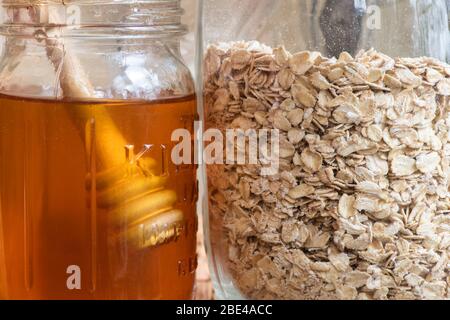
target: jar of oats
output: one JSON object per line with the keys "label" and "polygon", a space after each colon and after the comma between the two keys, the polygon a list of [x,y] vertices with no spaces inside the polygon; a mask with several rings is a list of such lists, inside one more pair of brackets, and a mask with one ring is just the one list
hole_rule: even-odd
{"label": "jar of oats", "polygon": [[395,299],[450,299],[450,274],[450,169],[450,65],[446,63],[449,36],[446,0],[353,1],[299,0],[274,1],[270,0],[210,0],[203,3],[203,92],[205,185],[204,202],[207,242],[216,294],[219,299],[359,299],[364,300]]}

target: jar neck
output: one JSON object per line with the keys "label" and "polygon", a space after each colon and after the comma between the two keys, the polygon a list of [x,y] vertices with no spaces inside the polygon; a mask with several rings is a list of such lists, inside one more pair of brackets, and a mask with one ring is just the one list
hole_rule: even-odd
{"label": "jar neck", "polygon": [[58,37],[107,39],[111,38],[115,39],[170,38],[180,37],[186,33],[186,27],[181,24],[181,17],[184,12],[180,5],[180,0],[145,0],[141,1],[131,0],[99,0],[61,1],[49,0],[40,1],[24,0],[0,0],[2,14],[0,22],[0,34],[12,36],[35,36],[36,31],[44,29],[58,28]]}

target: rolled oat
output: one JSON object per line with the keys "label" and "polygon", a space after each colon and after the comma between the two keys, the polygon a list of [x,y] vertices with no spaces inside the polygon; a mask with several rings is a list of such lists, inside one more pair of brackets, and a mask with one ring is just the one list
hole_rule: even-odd
{"label": "rolled oat", "polygon": [[450,299],[449,251],[450,247],[449,182],[450,66],[431,58],[392,58],[372,50],[358,52],[355,58],[344,52],[337,58],[326,58],[315,52],[288,53],[283,47],[273,49],[255,42],[236,42],[209,46],[205,60],[205,98],[207,126],[223,130],[243,124],[249,128],[278,129],[283,150],[279,173],[272,176],[261,176],[258,169],[263,165],[217,165],[208,167],[209,198],[213,235],[226,241],[227,263],[235,284],[247,297],[265,299]]}

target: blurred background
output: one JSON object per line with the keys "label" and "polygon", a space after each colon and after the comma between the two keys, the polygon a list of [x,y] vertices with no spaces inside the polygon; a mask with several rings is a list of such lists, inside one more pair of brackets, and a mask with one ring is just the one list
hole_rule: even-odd
{"label": "blurred background", "polygon": [[[199,205],[197,210],[199,219],[199,226],[197,240],[198,268],[196,274],[196,281],[194,293],[194,299],[201,300],[208,300],[213,299],[213,292],[204,245],[203,236],[203,230],[201,205]],[[180,0],[185,11],[183,18],[183,23],[188,26],[189,32],[183,39],[181,45],[181,52],[192,73],[195,77],[196,72],[195,68],[196,48],[196,32],[195,32],[197,20],[197,10],[198,0]]]}
{"label": "blurred background", "polygon": [[185,11],[183,18],[183,23],[188,26],[189,32],[183,39],[181,48],[182,54],[185,60],[188,64],[194,75],[195,69],[195,61],[196,39],[196,35],[195,30],[196,26],[197,10],[198,0],[181,0],[182,5]]}

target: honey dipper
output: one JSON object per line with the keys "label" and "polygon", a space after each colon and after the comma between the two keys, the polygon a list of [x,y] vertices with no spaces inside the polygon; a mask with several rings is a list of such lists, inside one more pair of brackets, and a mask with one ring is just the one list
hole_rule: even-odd
{"label": "honey dipper", "polygon": [[[125,237],[132,246],[139,249],[155,246],[166,242],[179,236],[184,219],[183,212],[174,208],[177,198],[176,193],[164,187],[167,180],[166,175],[157,175],[154,170],[157,163],[153,158],[137,158],[125,139],[104,107],[96,104],[95,109],[95,119],[91,116],[89,107],[85,106],[74,107],[70,114],[72,118],[81,119],[86,123],[86,145],[89,149],[91,126],[95,125],[95,153],[98,161],[102,163],[102,167],[107,169],[97,174],[94,180],[97,197],[97,206],[108,209],[109,218],[115,227],[114,236],[120,238]],[[47,56],[53,65],[59,78],[60,85],[64,96],[80,100],[91,100],[95,97],[94,90],[79,60],[60,35],[57,27],[50,27],[37,33],[35,38],[45,41]],[[48,21],[59,21],[58,17],[49,13]],[[92,189],[92,177],[88,177],[87,187]]]}

